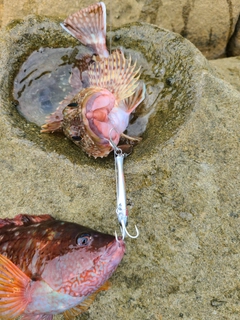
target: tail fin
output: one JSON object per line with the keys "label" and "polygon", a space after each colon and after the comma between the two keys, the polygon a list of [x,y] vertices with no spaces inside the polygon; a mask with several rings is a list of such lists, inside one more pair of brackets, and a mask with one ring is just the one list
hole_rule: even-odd
{"label": "tail fin", "polygon": [[99,2],[77,12],[69,16],[61,25],[65,31],[66,31],[79,40],[83,44],[92,48],[94,52],[100,56],[104,57],[108,57],[109,53],[106,47],[106,8],[104,2]]}

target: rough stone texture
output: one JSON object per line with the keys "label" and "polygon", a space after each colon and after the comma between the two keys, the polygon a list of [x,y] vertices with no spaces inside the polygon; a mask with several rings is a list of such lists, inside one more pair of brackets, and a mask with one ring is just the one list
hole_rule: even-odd
{"label": "rough stone texture", "polygon": [[240,13],[237,21],[235,25],[234,31],[228,42],[226,49],[226,55],[227,57],[238,56],[240,55]]}
{"label": "rough stone texture", "polygon": [[[239,130],[239,115],[240,93],[219,78],[204,58],[192,44],[173,33],[148,25],[137,24],[115,31],[111,35],[128,45],[128,50],[138,50],[147,60],[150,78],[165,68],[155,85],[163,83],[155,107],[159,111],[152,114],[152,118],[143,136],[143,141],[125,163],[126,181],[130,208],[129,231],[133,231],[135,222],[141,233],[137,240],[126,239],[127,254],[112,278],[112,288],[107,292],[100,294],[87,313],[78,319],[116,319],[145,320],[200,319],[239,320],[239,277],[240,243],[239,234],[240,220],[239,191],[240,187],[239,162],[240,143]],[[14,77],[23,58],[24,50],[35,50],[40,37],[45,46],[55,41],[57,45],[63,42],[74,43],[68,35],[64,35],[56,23],[46,20],[40,21],[32,17],[23,23],[1,33],[0,65],[0,161],[1,165],[0,186],[1,217],[12,217],[20,212],[32,214],[48,213],[58,218],[74,221],[112,234],[118,227],[115,216],[115,176],[112,158],[94,161],[88,158],[70,142],[56,136],[40,136],[37,128],[27,123],[17,115],[11,100],[11,91]],[[176,124],[168,113],[176,112]],[[150,81],[147,86],[148,95],[151,91]],[[144,66],[144,76],[147,80],[147,70]],[[161,126],[152,130],[155,125]]]}
{"label": "rough stone texture", "polygon": [[[219,0],[216,2],[208,0],[182,0],[178,1],[172,0],[130,0],[126,1],[118,0],[115,1],[107,0],[105,2],[107,7],[108,17],[108,25],[112,24],[113,27],[119,27],[126,23],[138,21],[146,22],[154,24],[181,34],[195,44],[203,53],[208,58],[212,59],[223,55],[228,41],[233,32],[240,10],[240,0]],[[16,0],[3,0],[2,25],[4,26],[14,19],[20,19],[24,17],[28,14],[35,14],[47,16],[60,17],[64,19],[67,15],[87,6],[95,1],[83,0],[72,1],[64,0],[51,0],[51,5],[46,1],[19,0],[16,7]],[[1,8],[1,0],[0,2],[0,10]]]}
{"label": "rough stone texture", "polygon": [[210,63],[216,70],[219,74],[220,77],[224,80],[230,83],[234,86],[234,88],[240,91],[240,57],[234,57],[230,58],[227,58],[215,60],[210,61]]}

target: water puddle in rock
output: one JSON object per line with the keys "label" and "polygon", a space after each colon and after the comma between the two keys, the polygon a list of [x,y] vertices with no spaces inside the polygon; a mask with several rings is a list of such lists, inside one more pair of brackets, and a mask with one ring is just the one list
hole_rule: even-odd
{"label": "water puddle in rock", "polygon": [[[20,114],[28,121],[40,126],[44,124],[46,116],[55,111],[59,104],[73,89],[69,82],[72,68],[89,57],[89,51],[81,46],[73,48],[42,48],[32,53],[22,66],[14,82],[14,97],[19,103],[17,107]],[[139,106],[137,111],[134,113],[127,129],[127,133],[132,136],[141,136],[146,129],[149,117],[154,111],[153,105],[157,97],[164,85],[160,82],[154,86],[154,82],[150,79],[144,81],[148,89],[148,93],[144,102]],[[141,66],[143,80],[149,74],[147,62],[143,55],[133,50],[126,50],[126,56],[131,56],[133,61],[137,61],[138,66]]]}
{"label": "water puddle in rock", "polygon": [[55,111],[59,104],[67,94],[71,92],[72,90],[69,79],[73,65],[74,66],[85,57],[89,57],[89,52],[87,49],[75,47],[76,48],[42,48],[32,53],[22,66],[14,82],[14,89],[13,93],[15,98],[19,104],[17,108],[20,114],[28,121],[36,124],[40,126],[44,124],[46,116]]}
{"label": "water puddle in rock", "polygon": [[[138,158],[146,155],[172,136],[177,129],[185,120],[192,108],[196,97],[196,88],[193,80],[195,67],[194,61],[195,57],[187,51],[184,41],[181,37],[151,26],[134,25],[129,27],[115,30],[108,33],[108,39],[112,39],[112,50],[121,47],[127,59],[131,56],[133,63],[137,61],[137,67],[141,67],[141,78],[146,86],[146,97],[142,104],[136,108],[125,133],[131,136],[142,136],[142,140],[134,149],[133,158]],[[31,53],[21,66],[14,81],[14,99],[18,101],[17,111],[27,120],[16,121],[21,129],[25,131],[27,138],[41,144],[43,148],[52,148],[68,157],[71,152],[74,159],[77,147],[72,143],[61,138],[65,142],[61,145],[59,134],[40,134],[40,126],[44,124],[46,116],[55,111],[59,104],[73,89],[69,83],[69,79],[73,67],[77,65],[83,68],[87,68],[86,62],[91,60],[91,53],[87,48],[81,45],[75,47],[59,48],[43,47]],[[149,40],[148,28],[151,32],[155,40]],[[79,151],[76,161],[80,161],[82,151]],[[63,149],[71,144],[72,148]],[[89,60],[85,59],[87,55]]]}

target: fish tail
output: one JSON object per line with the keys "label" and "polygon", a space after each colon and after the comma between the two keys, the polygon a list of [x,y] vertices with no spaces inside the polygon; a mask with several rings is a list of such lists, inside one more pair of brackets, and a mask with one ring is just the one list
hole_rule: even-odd
{"label": "fish tail", "polygon": [[106,8],[104,2],[99,2],[77,12],[67,17],[61,25],[65,31],[66,31],[76,38],[85,45],[90,47],[95,53],[102,57],[108,57],[109,54],[106,45]]}
{"label": "fish tail", "polygon": [[116,50],[107,58],[102,59],[101,61],[97,61],[89,66],[88,71],[90,85],[105,88],[115,95],[116,100],[120,101],[125,99],[133,95],[135,91],[139,84],[138,80],[140,76],[139,70],[141,69],[135,70],[137,64],[131,65],[131,58],[127,60],[121,50]]}

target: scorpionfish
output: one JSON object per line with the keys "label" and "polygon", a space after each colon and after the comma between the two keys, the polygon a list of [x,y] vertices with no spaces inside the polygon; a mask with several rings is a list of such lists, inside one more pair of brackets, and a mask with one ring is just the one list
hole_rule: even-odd
{"label": "scorpionfish", "polygon": [[[121,137],[128,141],[137,141],[140,139],[127,136],[124,134],[129,122],[130,115],[145,98],[145,86],[143,82],[139,80],[140,74],[139,69],[136,70],[136,63],[131,65],[131,57],[126,59],[122,51],[118,49],[109,54],[106,45],[106,8],[102,1],[69,16],[62,25],[63,28],[83,44],[91,49],[93,53],[92,58],[87,57],[77,66],[73,68],[70,83],[73,90],[59,105],[56,111],[46,118],[46,124],[42,126],[41,132],[49,133],[56,131],[61,131],[71,140],[85,151],[89,156],[98,157],[105,157],[118,145]],[[88,61],[86,69],[84,67]]]}
{"label": "scorpionfish", "polygon": [[70,320],[87,309],[97,292],[108,289],[108,280],[122,259],[125,251],[125,245],[120,236],[117,240],[113,235],[104,234],[74,223],[56,220],[49,215],[32,216],[21,214],[12,219],[0,219],[0,319],[14,319],[20,316],[22,320],[52,320],[55,314],[63,313],[65,318]]}

